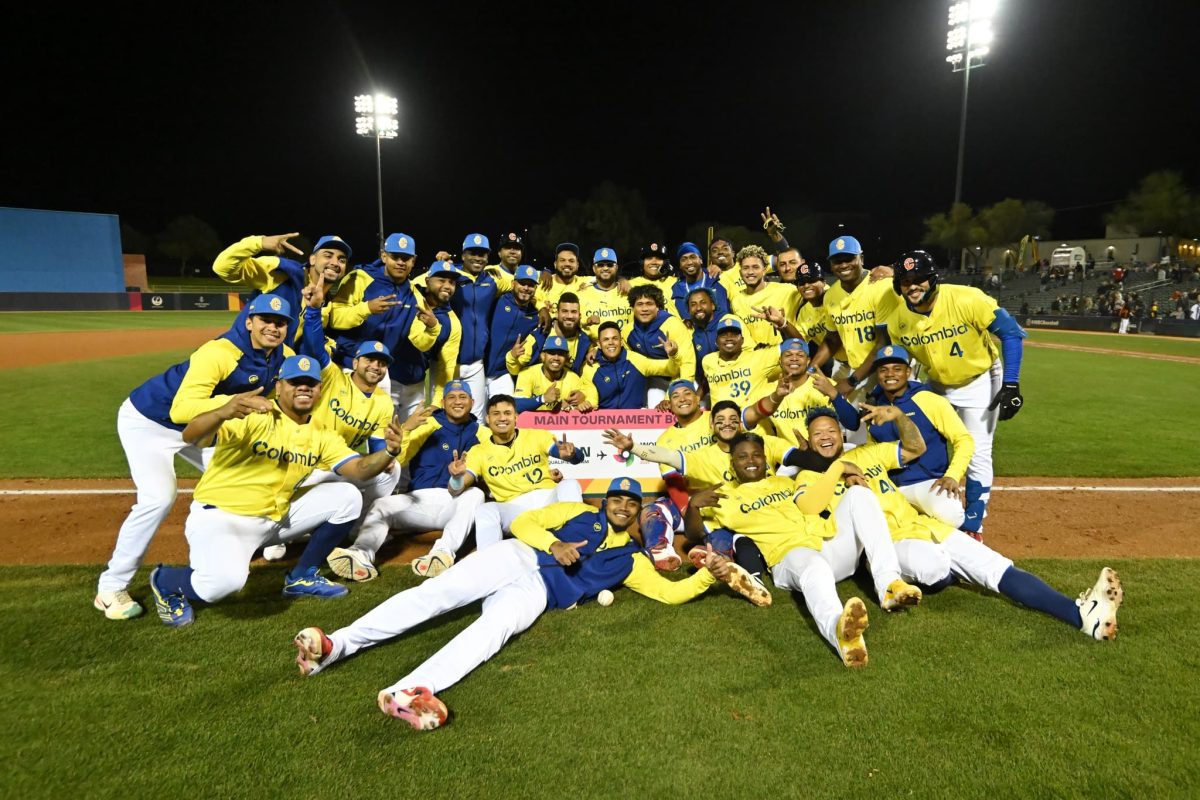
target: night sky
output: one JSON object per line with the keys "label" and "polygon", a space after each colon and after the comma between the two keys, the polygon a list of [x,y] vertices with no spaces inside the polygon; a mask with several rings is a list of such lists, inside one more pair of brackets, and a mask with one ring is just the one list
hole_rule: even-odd
{"label": "night sky", "polygon": [[[207,219],[229,242],[249,233],[341,233],[364,255],[375,246],[375,146],[354,134],[353,96],[377,88],[400,98],[400,137],[383,143],[385,227],[414,235],[426,262],[439,247],[456,250],[464,233],[478,229],[490,235],[544,221],[566,201],[606,179],[640,190],[673,246],[692,223],[712,219],[755,226],[761,205],[839,214],[869,214],[873,230],[855,232],[890,252],[916,244],[923,216],[946,209],[952,201],[962,78],[944,62],[947,2],[942,0],[698,5],[688,15],[646,10],[652,4],[514,4],[402,3],[145,4],[139,12],[94,6],[69,12],[46,4],[11,13],[3,56],[7,100],[1,205],[111,213],[151,235],[180,213]],[[1194,186],[1200,179],[1200,157],[1189,107],[1195,103],[1200,3],[1120,0],[1003,0],[987,65],[972,71],[964,199],[978,208],[1008,196],[1043,200],[1059,210],[1056,238],[1102,235],[1101,216],[1149,171],[1176,168]]]}

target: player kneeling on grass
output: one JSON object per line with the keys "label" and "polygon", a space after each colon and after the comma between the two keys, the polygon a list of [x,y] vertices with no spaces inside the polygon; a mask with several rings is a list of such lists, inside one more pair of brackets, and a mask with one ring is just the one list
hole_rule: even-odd
{"label": "player kneeling on grass", "polygon": [[441,574],[396,595],[350,625],[327,636],[319,627],[304,628],[294,639],[300,671],[308,676],[365,648],[397,636],[429,620],[482,598],[482,615],[424,663],[378,695],[380,709],[424,731],[444,724],[449,712],[436,694],[450,687],[496,653],[513,636],[527,629],[546,609],[569,608],[596,597],[601,591],[623,585],[666,604],[680,604],[700,595],[719,579],[762,605],[771,599],[755,592],[745,572],[719,556],[711,555],[705,567],[686,579],[673,582],[658,573],[640,543],[630,537],[628,529],[636,524],[641,507],[641,486],[635,479],[619,478],[611,482],[601,509],[583,503],[558,503],[520,515],[511,527],[515,538],[475,552]]}
{"label": "player kneeling on grass", "polygon": [[881,607],[888,611],[920,603],[921,591],[901,579],[899,565],[881,508],[870,490],[858,484],[846,489],[835,513],[821,516],[844,475],[848,482],[861,483],[862,473],[851,463],[839,460],[831,465],[817,482],[800,492],[791,479],[768,474],[763,438],[754,433],[740,433],[731,441],[730,457],[736,481],[693,494],[687,513],[687,526],[693,530],[704,527],[698,510],[711,506],[718,524],[753,541],[761,549],[777,587],[801,592],[822,636],[836,649],[847,667],[864,667],[868,658],[863,634],[868,624],[867,610],[861,598],[853,597],[841,604],[835,583],[853,575],[864,550]]}
{"label": "player kneeling on grass", "polygon": [[190,552],[190,568],[158,566],[149,577],[159,618],[168,626],[185,626],[193,621],[192,601],[216,602],[240,590],[247,581],[252,554],[262,546],[290,541],[310,532],[311,537],[293,570],[285,576],[283,595],[329,598],[345,595],[349,590],[316,574],[318,567],[358,520],[363,500],[359,490],[351,483],[324,483],[293,494],[315,469],[328,469],[352,481],[368,482],[392,463],[402,441],[397,422],[388,425],[385,448],[364,457],[349,448],[338,433],[309,423],[321,394],[321,374],[316,361],[308,356],[291,356],[281,365],[276,400],[265,407],[257,391],[237,395],[223,406],[195,417],[181,433],[184,440],[197,446],[215,437],[216,442],[211,464],[196,487],[185,526]]}

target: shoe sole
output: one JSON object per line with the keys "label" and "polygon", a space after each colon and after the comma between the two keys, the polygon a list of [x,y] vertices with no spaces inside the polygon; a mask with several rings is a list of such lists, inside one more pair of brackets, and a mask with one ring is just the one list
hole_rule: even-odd
{"label": "shoe sole", "polygon": [[852,668],[859,668],[867,665],[868,657],[863,634],[870,625],[865,604],[859,598],[851,598],[846,604],[839,620],[838,629],[839,650],[845,666]]}
{"label": "shoe sole", "polygon": [[309,629],[304,629],[295,636],[293,642],[298,651],[296,661],[302,675],[307,676],[320,664],[322,656],[322,645],[319,635],[315,643],[308,634]]}
{"label": "shoe sole", "polygon": [[1096,594],[1097,590],[1111,606],[1106,615],[1097,621],[1090,632],[1093,638],[1104,641],[1110,641],[1116,638],[1119,628],[1115,615],[1123,602],[1123,588],[1119,576],[1115,570],[1106,567],[1102,571],[1097,583],[1093,588],[1092,595]]}
{"label": "shoe sole", "polygon": [[922,593],[918,587],[909,585],[906,589],[898,593],[892,594],[881,603],[881,607],[886,611],[893,611],[901,608],[912,607],[919,605],[923,597]]}
{"label": "shoe sole", "polygon": [[433,695],[417,695],[407,707],[401,705],[389,691],[380,691],[377,700],[378,706],[383,713],[404,721],[416,730],[421,731],[433,730],[444,724],[448,716],[448,710],[444,704]]}
{"label": "shoe sole", "polygon": [[772,603],[772,595],[743,568],[739,565],[730,563],[731,575],[728,584],[732,589],[758,607],[769,607]]}
{"label": "shoe sole", "polygon": [[375,579],[378,575],[378,570],[373,564],[368,564],[345,550],[339,548],[331,553],[326,560],[331,571],[340,578],[356,582],[365,582]]}
{"label": "shoe sole", "polygon": [[411,564],[412,571],[419,577],[428,578],[432,578],[441,574],[453,566],[453,559],[447,564],[446,559],[427,555],[413,560]]}
{"label": "shoe sole", "polygon": [[282,591],[283,597],[296,598],[304,598],[308,597],[325,600],[330,600],[343,598],[349,594],[349,590],[334,594],[323,594],[301,591],[290,591],[285,587]]}

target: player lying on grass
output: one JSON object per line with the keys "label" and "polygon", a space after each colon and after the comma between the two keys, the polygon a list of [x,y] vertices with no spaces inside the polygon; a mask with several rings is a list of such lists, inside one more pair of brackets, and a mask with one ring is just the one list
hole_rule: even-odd
{"label": "player lying on grass", "polygon": [[862,481],[862,474],[851,462],[836,460],[814,484],[801,492],[791,479],[769,474],[763,437],[742,431],[731,442],[730,458],[736,481],[693,494],[687,513],[688,529],[701,528],[700,508],[713,508],[717,524],[750,539],[761,549],[777,587],[800,592],[822,636],[834,647],[847,667],[864,667],[868,659],[863,633],[869,623],[864,602],[856,596],[841,604],[835,583],[853,575],[865,550],[880,605],[886,611],[919,604],[922,591],[903,580],[882,510],[871,491],[860,484],[848,488],[833,515],[821,515],[844,475],[852,482]]}
{"label": "player lying on grass", "polygon": [[[900,422],[901,444],[881,443],[845,451],[841,430],[829,409],[814,412],[809,425],[810,444],[814,452],[832,464],[852,462],[860,469],[884,510],[903,576],[920,584],[930,593],[939,591],[959,581],[980,586],[1059,619],[1102,641],[1116,637],[1117,630],[1116,614],[1123,600],[1123,590],[1117,572],[1104,567],[1095,585],[1075,600],[1052,589],[1043,580],[1014,566],[1012,561],[960,530],[917,511],[889,479],[889,471],[894,471],[904,455],[904,422]],[[864,421],[874,426],[894,415],[907,423],[907,417],[894,406],[874,407]],[[816,487],[824,476],[814,471],[804,471],[796,478],[799,486]],[[850,492],[839,482],[830,500],[829,510],[836,510]]]}
{"label": "player lying on grass", "polygon": [[276,398],[267,411],[260,408],[257,392],[239,394],[219,408],[199,415],[184,428],[182,439],[196,446],[216,438],[212,461],[196,487],[185,525],[191,566],[170,568],[159,565],[149,576],[158,614],[163,623],[176,628],[193,622],[192,601],[216,602],[240,590],[246,583],[252,554],[262,546],[294,540],[311,531],[311,537],[294,568],[284,579],[283,595],[328,598],[344,595],[349,590],[318,575],[316,570],[359,518],[363,497],[353,483],[323,483],[296,494],[297,489],[315,469],[330,470],[354,482],[367,482],[391,464],[401,445],[400,426],[394,421],[387,427],[385,448],[364,457],[349,448],[337,432],[311,424],[311,416],[321,397],[321,373],[315,360],[306,356],[293,356],[284,361],[276,388]]}
{"label": "player lying on grass", "polygon": [[496,653],[513,636],[527,629],[546,609],[569,608],[594,598],[603,590],[623,585],[666,604],[680,604],[700,595],[719,579],[763,606],[770,604],[770,595],[755,589],[744,572],[718,555],[710,555],[705,567],[686,579],[674,582],[658,574],[645,550],[627,531],[636,524],[641,507],[641,486],[635,479],[613,479],[600,509],[581,503],[559,503],[524,513],[512,524],[515,538],[475,552],[441,574],[403,592],[398,593],[350,625],[327,636],[319,627],[304,628],[294,637],[300,673],[310,676],[336,661],[397,636],[433,618],[480,599],[484,600],[480,617],[416,669],[377,695],[381,711],[402,719],[420,731],[444,725],[449,712],[438,696]]}

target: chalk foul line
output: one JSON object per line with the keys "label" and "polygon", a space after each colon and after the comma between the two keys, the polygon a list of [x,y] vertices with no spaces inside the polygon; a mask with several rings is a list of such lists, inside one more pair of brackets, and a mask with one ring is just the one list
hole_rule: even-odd
{"label": "chalk foul line", "polygon": [[[1200,486],[1165,487],[1064,485],[1062,486],[993,486],[991,492],[1064,492],[1068,491],[1081,492],[1141,493],[1200,493]],[[130,488],[94,489],[0,489],[0,496],[59,496],[82,495],[135,495],[136,489]],[[177,491],[181,494],[191,494],[193,489],[181,488]]]}

